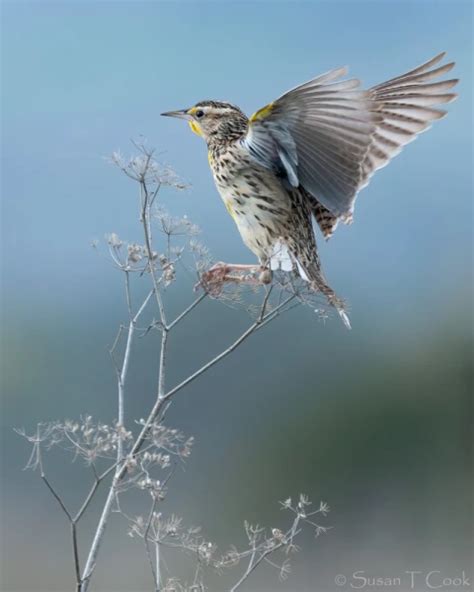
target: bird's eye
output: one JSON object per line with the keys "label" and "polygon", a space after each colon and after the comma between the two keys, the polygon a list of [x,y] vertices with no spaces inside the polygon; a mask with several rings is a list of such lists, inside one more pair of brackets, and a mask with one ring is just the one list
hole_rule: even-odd
{"label": "bird's eye", "polygon": [[197,110],[195,113],[195,117],[198,118],[202,118],[204,115],[204,111],[200,110]]}

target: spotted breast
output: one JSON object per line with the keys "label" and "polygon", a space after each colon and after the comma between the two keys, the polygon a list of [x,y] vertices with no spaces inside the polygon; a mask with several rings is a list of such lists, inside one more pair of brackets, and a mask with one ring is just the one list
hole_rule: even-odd
{"label": "spotted breast", "polygon": [[286,240],[290,226],[291,212],[291,203],[288,193],[279,178],[266,169],[257,165],[249,157],[247,152],[236,142],[232,147],[228,147],[224,152],[217,151],[209,152],[209,161],[217,188],[228,211],[234,220],[245,244],[255,253],[263,265],[271,264],[272,269],[281,268],[285,270],[291,270],[293,266],[287,249]]}

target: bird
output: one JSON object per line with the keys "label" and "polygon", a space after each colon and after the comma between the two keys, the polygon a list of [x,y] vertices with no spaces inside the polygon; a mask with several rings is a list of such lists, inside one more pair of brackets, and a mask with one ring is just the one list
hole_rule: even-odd
{"label": "bird", "polygon": [[386,165],[410,142],[447,113],[437,105],[451,102],[457,95],[451,91],[459,79],[435,80],[451,70],[456,63],[442,63],[446,54],[442,52],[416,68],[366,90],[362,90],[360,79],[347,78],[348,67],[334,69],[290,90],[248,117],[239,107],[226,101],[203,100],[186,109],[164,112],[162,116],[186,119],[192,131],[207,142],[209,163],[217,189],[245,244],[258,257],[257,265],[219,264],[209,270],[208,280],[212,275],[224,281],[230,272],[259,271],[258,280],[270,284],[273,270],[297,273],[315,292],[320,292],[338,312],[346,326],[350,325],[345,303],[329,285],[323,273],[316,243],[316,224],[326,240],[332,236],[339,222],[352,223],[356,197],[361,189],[367,186],[374,173]]}

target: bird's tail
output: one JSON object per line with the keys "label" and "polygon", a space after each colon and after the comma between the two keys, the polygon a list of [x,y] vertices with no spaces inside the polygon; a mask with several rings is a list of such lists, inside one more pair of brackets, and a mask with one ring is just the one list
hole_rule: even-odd
{"label": "bird's tail", "polygon": [[311,286],[314,290],[323,294],[326,298],[330,305],[336,309],[346,328],[351,329],[350,319],[349,318],[346,309],[345,301],[338,297],[334,290],[329,286],[318,264],[314,263],[304,268],[305,274]]}

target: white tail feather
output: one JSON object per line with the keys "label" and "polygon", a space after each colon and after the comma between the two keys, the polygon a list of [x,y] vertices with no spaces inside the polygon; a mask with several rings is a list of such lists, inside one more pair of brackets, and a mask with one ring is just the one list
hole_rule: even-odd
{"label": "white tail feather", "polygon": [[293,267],[293,262],[288,249],[287,245],[280,240],[278,240],[275,244],[274,242],[272,253],[270,257],[270,267],[272,271],[278,270],[287,271],[292,271]]}

